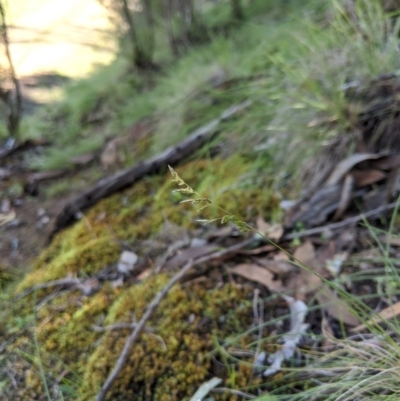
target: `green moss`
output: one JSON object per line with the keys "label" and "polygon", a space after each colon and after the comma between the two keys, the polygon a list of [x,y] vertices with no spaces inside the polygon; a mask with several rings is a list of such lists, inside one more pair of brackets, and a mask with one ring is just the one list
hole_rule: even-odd
{"label": "green moss", "polygon": [[11,270],[7,268],[1,264],[0,265],[0,291],[3,286],[3,285],[12,280],[12,275],[10,271]]}
{"label": "green moss", "polygon": [[113,289],[106,285],[102,290],[90,298],[80,299],[78,294],[67,294],[59,298],[53,303],[40,311],[38,317],[43,323],[49,316],[53,317],[46,324],[36,327],[37,337],[43,352],[50,355],[57,355],[74,373],[81,374],[84,368],[86,361],[90,354],[95,349],[96,341],[100,338],[101,334],[94,331],[92,326],[99,322],[102,315],[104,315],[118,293],[118,291]]}
{"label": "green moss", "polygon": [[[106,238],[92,239],[87,242],[78,242],[69,249],[57,248],[48,250],[35,264],[36,270],[26,276],[22,282],[17,288],[17,293],[26,288],[42,283],[67,277],[67,276],[76,275],[80,277],[85,277],[94,273],[116,261],[120,252],[120,245],[107,236]],[[44,263],[47,258],[48,262]],[[54,251],[54,256],[51,255]]]}
{"label": "green moss", "polygon": [[[212,336],[223,339],[238,332],[244,332],[251,323],[251,299],[246,301],[245,290],[232,285],[227,285],[220,289],[207,290],[196,284],[191,288],[182,288],[177,285],[161,303],[147,325],[155,329],[155,334],[149,333],[143,334],[134,346],[127,362],[121,372],[107,399],[112,400],[120,400],[130,398],[137,400],[150,400],[155,399],[184,400],[190,398],[201,384],[210,377],[210,370],[212,363],[209,353],[214,347]],[[79,400],[92,400],[115,363],[124,345],[128,331],[111,331],[106,334],[88,362]],[[132,317],[140,318],[151,299],[167,283],[167,276],[157,276],[142,284],[125,291],[113,305],[105,321],[109,324],[116,321],[132,322]],[[246,383],[250,375],[247,375]]]}
{"label": "green moss", "polygon": [[[191,396],[202,383],[211,377],[213,366],[209,353],[215,346],[214,339],[221,341],[244,332],[251,323],[251,294],[246,302],[246,289],[228,285],[217,290],[198,285],[174,288],[160,305],[148,323],[155,333],[145,332],[132,350],[129,360],[109,395],[111,400],[124,400],[131,398],[137,400],[184,400]],[[46,299],[53,289],[39,290],[13,306],[13,314],[31,319],[34,303],[47,300],[37,312],[34,326],[41,359],[48,375],[56,377],[66,370],[72,374],[74,399],[84,401],[92,399],[112,369],[124,345],[129,329],[99,333],[93,330],[92,325],[106,325],[140,319],[152,297],[167,283],[167,276],[152,277],[138,285],[126,284],[114,289],[110,283],[103,283],[100,291],[89,297],[83,296],[80,291],[71,291]],[[89,278],[118,260],[123,242],[128,243],[140,257],[147,256],[142,246],[172,224],[188,230],[200,227],[195,219],[223,217],[224,211],[212,206],[198,214],[195,207],[180,203],[182,196],[176,192],[169,173],[147,177],[132,187],[101,201],[85,214],[82,220],[57,235],[50,246],[37,259],[30,272],[17,284],[16,293],[35,285],[70,276]],[[241,179],[250,169],[250,163],[240,156],[234,156],[226,159],[196,160],[176,169],[179,175],[199,192],[230,212],[247,221],[259,214],[272,215],[277,209],[277,200],[273,192],[265,185],[261,188],[248,187],[244,192],[240,185]],[[36,364],[29,362],[29,382],[24,387],[24,392],[12,397],[22,400],[43,393],[43,382]],[[26,354],[35,355],[32,332],[28,332],[14,344],[14,350],[25,350],[17,354],[15,366],[26,366]],[[236,384],[247,385],[249,373],[236,380]],[[13,317],[9,314],[6,326],[13,327]],[[230,385],[227,372],[223,368],[222,377],[227,379],[226,385]],[[20,371],[21,381],[25,380],[25,373]],[[220,394],[218,400],[231,399]]]}
{"label": "green moss", "polygon": [[258,214],[271,215],[278,209],[278,199],[268,186],[243,190],[240,186],[240,179],[251,169],[251,164],[238,155],[225,159],[197,160],[176,169],[178,174],[190,185],[203,195],[213,200],[214,204],[198,213],[195,207],[178,203],[183,199],[181,195],[173,191],[175,187],[168,172],[162,176],[148,177],[131,188],[106,199],[99,203],[88,212],[81,221],[58,235],[48,249],[39,257],[34,266],[34,271],[21,282],[17,289],[19,291],[36,284],[62,278],[69,274],[75,274],[82,278],[92,274],[117,261],[120,251],[119,241],[127,241],[134,246],[137,241],[150,238],[158,232],[167,221],[178,226],[192,229],[198,226],[197,219],[211,219],[224,216],[224,212],[214,205],[221,206],[230,213],[237,215],[241,220],[250,221]]}

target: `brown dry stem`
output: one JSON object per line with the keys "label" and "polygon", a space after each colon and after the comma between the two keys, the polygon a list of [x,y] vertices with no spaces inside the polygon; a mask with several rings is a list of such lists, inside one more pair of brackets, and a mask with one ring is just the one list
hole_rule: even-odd
{"label": "brown dry stem", "polygon": [[139,337],[144,328],[146,323],[162,300],[169,292],[174,285],[181,280],[190,269],[194,266],[220,258],[236,251],[249,245],[254,241],[250,238],[230,247],[209,255],[204,256],[194,260],[190,260],[184,265],[180,271],[175,274],[167,284],[154,298],[148,306],[143,316],[137,324],[132,332],[126,340],[124,347],[113,369],[97,395],[95,401],[103,401],[127,360],[130,352],[134,344]]}
{"label": "brown dry stem", "polygon": [[384,205],[370,211],[351,217],[339,222],[333,223],[318,227],[313,228],[300,232],[296,232],[288,234],[283,237],[283,240],[294,240],[292,239],[307,237],[313,235],[321,234],[328,231],[333,230],[341,229],[350,225],[355,224],[366,219],[380,217],[383,213],[391,211],[395,209],[398,203],[398,201],[385,205]]}

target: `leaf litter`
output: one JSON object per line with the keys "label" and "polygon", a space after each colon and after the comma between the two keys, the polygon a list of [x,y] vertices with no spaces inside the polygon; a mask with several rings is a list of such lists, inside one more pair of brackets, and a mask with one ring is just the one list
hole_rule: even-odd
{"label": "leaf litter", "polygon": [[[313,179],[314,183],[319,181],[321,186],[310,189],[310,196],[303,196],[298,202],[288,201],[285,205],[285,226],[268,223],[260,215],[255,222],[256,230],[280,246],[280,250],[274,249],[267,243],[238,253],[228,269],[229,273],[251,282],[258,287],[263,287],[269,292],[285,298],[289,305],[291,323],[289,328],[282,337],[283,343],[280,350],[267,356],[267,352],[263,351],[255,357],[254,365],[256,370],[267,360],[270,365],[264,372],[264,376],[272,376],[282,368],[284,361],[291,359],[302,338],[311,326],[314,332],[318,326],[321,340],[318,345],[326,350],[333,347],[337,339],[347,333],[365,331],[371,324],[384,323],[400,314],[400,302],[395,302],[369,319],[364,314],[364,324],[360,324],[360,318],[349,309],[348,291],[350,298],[377,292],[372,272],[375,262],[370,263],[368,269],[349,263],[349,257],[368,250],[373,236],[368,229],[356,225],[365,221],[362,212],[368,212],[371,219],[379,218],[393,210],[400,183],[397,177],[397,171],[400,166],[400,147],[388,149],[383,139],[379,144],[373,142],[367,126],[352,155],[344,155],[342,161],[332,166],[325,180]],[[288,243],[286,239],[300,223],[305,229],[301,245]],[[363,270],[371,278],[348,284],[347,275]],[[307,317],[309,303],[317,303],[319,307],[319,322],[310,320],[312,313]],[[378,295],[365,303],[374,309],[382,300]],[[400,243],[395,236],[382,241],[396,248]],[[383,135],[393,135],[387,130]],[[314,166],[315,176],[319,172]],[[241,262],[234,262],[239,257]],[[400,144],[400,136],[396,143]],[[324,238],[321,234],[329,234]],[[312,231],[316,227],[321,229]]]}
{"label": "leaf litter", "polygon": [[[366,130],[365,134],[353,155],[343,157],[342,161],[332,166],[326,180],[313,180],[322,182],[318,188],[304,188],[309,194],[290,206],[286,213],[285,226],[266,222],[261,215],[256,219],[256,228],[271,241],[279,245],[279,249],[256,236],[246,236],[246,245],[223,257],[218,257],[209,262],[212,272],[205,278],[217,286],[225,280],[224,273],[239,280],[238,285],[248,284],[261,290],[265,299],[272,295],[287,302],[285,306],[280,305],[280,316],[286,316],[288,326],[285,331],[277,326],[276,330],[281,333],[283,342],[277,352],[262,351],[255,359],[255,365],[261,365],[267,360],[270,365],[262,374],[268,378],[280,370],[285,362],[292,358],[301,345],[301,339],[311,330],[322,336],[313,343],[314,347],[331,345],[333,340],[343,335],[343,330],[336,327],[343,324],[346,334],[363,331],[373,324],[382,323],[397,316],[400,312],[398,301],[383,309],[372,318],[364,320],[364,325],[349,311],[348,304],[330,284],[349,272],[346,265],[349,255],[366,250],[361,244],[362,236],[368,236],[368,230],[361,227],[354,229],[356,222],[340,229],[332,228],[332,221],[342,221],[355,216],[362,216],[360,212],[374,210],[372,199],[376,195],[379,203],[382,199],[386,203],[393,200],[392,194],[399,190],[398,182],[390,182],[400,165],[400,147],[389,153],[382,144],[375,147]],[[209,228],[203,240],[195,246],[189,246],[167,255],[162,268],[168,270],[181,266],[189,261],[216,254],[234,242],[243,241],[243,235],[234,230],[230,224],[219,229]],[[144,268],[138,269],[139,257],[134,251],[122,251],[116,270],[124,274],[114,279],[120,287],[124,281],[140,280],[152,274],[158,258],[152,256]],[[304,242],[299,245],[289,242],[286,235],[297,229],[299,222],[305,229],[317,227],[326,228],[325,232],[330,232],[329,238],[305,232]],[[102,279],[93,277],[78,283],[85,296],[91,296],[102,284]],[[355,285],[353,295],[360,296],[362,286],[366,286],[366,293],[375,291],[376,287],[366,280]],[[266,322],[275,320],[274,309],[264,308],[266,312],[262,320]],[[193,274],[204,277],[210,270],[200,269]],[[396,237],[387,241],[391,246],[399,246]],[[317,303],[319,307],[318,313],[312,312],[310,306]],[[370,306],[374,309],[380,300],[377,296]],[[387,210],[383,210],[374,217],[382,217]],[[71,285],[71,283],[63,282],[54,285]],[[346,291],[345,284],[340,283],[340,288]],[[208,392],[210,387],[205,386],[204,395]],[[2,219],[8,219],[9,210]],[[116,158],[108,164],[117,163]],[[314,166],[315,176],[319,172]],[[211,389],[217,381],[210,383]]]}

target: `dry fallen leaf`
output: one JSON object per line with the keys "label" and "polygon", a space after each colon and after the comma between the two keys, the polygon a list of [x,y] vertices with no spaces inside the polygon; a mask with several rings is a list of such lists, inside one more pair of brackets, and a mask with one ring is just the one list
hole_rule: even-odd
{"label": "dry fallen leaf", "polygon": [[399,237],[395,237],[391,236],[392,237],[388,238],[386,236],[384,237],[380,237],[380,239],[383,243],[387,245],[388,244],[392,246],[399,247],[400,247],[400,239]]}
{"label": "dry fallen leaf", "polygon": [[304,265],[311,268],[315,266],[316,260],[315,250],[314,245],[310,242],[312,241],[305,241],[302,245],[297,248],[294,253],[294,259],[295,259]]}
{"label": "dry fallen leaf", "polygon": [[333,330],[327,319],[324,316],[321,322],[321,331],[323,336],[323,340],[321,346],[323,349],[327,349],[332,347],[335,346],[335,342],[333,341],[335,338]]}
{"label": "dry fallen leaf", "polygon": [[225,225],[220,228],[214,230],[207,234],[205,238],[210,241],[211,240],[219,238],[224,238],[228,237],[233,233],[234,229],[234,227],[229,225]]}
{"label": "dry fallen leaf", "polygon": [[290,255],[287,253],[282,251],[280,252],[279,252],[273,256],[273,259],[277,261],[289,261],[290,259]]}
{"label": "dry fallen leaf", "polygon": [[95,278],[89,278],[82,281],[81,284],[80,288],[84,295],[89,296],[93,295],[93,294],[99,290],[101,285],[99,280]]}
{"label": "dry fallen leaf", "polygon": [[334,241],[330,240],[330,241],[321,246],[316,253],[317,260],[323,265],[327,259],[332,259],[337,252],[336,247],[336,241]]}
{"label": "dry fallen leaf", "polygon": [[266,245],[253,249],[248,249],[250,250],[245,249],[239,250],[237,252],[238,254],[247,255],[258,255],[262,253],[265,253],[273,251],[277,248],[276,247],[272,245]]}
{"label": "dry fallen leaf", "polygon": [[14,210],[11,209],[10,212],[6,213],[0,213],[0,226],[2,226],[10,222],[16,218],[16,214]]}
{"label": "dry fallen leaf", "polygon": [[391,170],[400,167],[400,155],[398,152],[397,154],[385,155],[378,159],[371,162],[370,163],[373,168],[381,169],[386,170]]}
{"label": "dry fallen leaf", "polygon": [[166,270],[172,269],[181,266],[190,260],[212,253],[218,249],[215,245],[206,245],[204,246],[194,247],[190,247],[177,252],[177,254],[167,261],[164,265],[163,269]]}
{"label": "dry fallen leaf", "polygon": [[306,241],[299,247],[298,247],[294,253],[294,258],[302,264],[312,270],[311,272],[301,266],[298,274],[293,274],[286,283],[286,288],[290,291],[294,291],[296,299],[305,300],[308,294],[320,288],[321,284],[321,280],[319,276],[313,273],[314,270],[321,273],[321,260],[317,259],[314,246],[310,241]]}
{"label": "dry fallen leaf", "polygon": [[50,171],[45,171],[34,173],[29,175],[28,180],[29,181],[41,181],[53,179],[58,178],[65,174],[65,170],[48,170]]}
{"label": "dry fallen leaf", "polygon": [[325,284],[324,284],[321,289],[316,295],[316,297],[321,306],[329,315],[342,322],[350,326],[356,326],[359,324],[359,320],[355,316],[349,312],[348,304],[336,296],[332,289]]}
{"label": "dry fallen leaf", "polygon": [[371,169],[367,170],[352,170],[351,175],[354,179],[355,186],[359,188],[362,187],[374,184],[383,179],[386,178],[387,174],[380,170],[376,170]]}
{"label": "dry fallen leaf", "polygon": [[140,281],[145,279],[151,275],[153,271],[153,269],[149,268],[147,269],[146,269],[139,274],[136,278],[136,279]]}
{"label": "dry fallen leaf", "polygon": [[369,326],[372,325],[383,322],[384,321],[392,318],[400,314],[400,302],[398,302],[384,309],[375,316],[370,319],[363,324],[360,325],[352,329],[351,328],[351,332],[357,332],[363,330]]}
{"label": "dry fallen leaf", "polygon": [[100,157],[101,164],[106,170],[116,164],[119,160],[118,147],[118,141],[117,143],[115,139],[107,143],[107,144]]}
{"label": "dry fallen leaf", "polygon": [[202,401],[208,395],[210,391],[219,385],[223,382],[223,380],[217,377],[213,377],[213,378],[206,382],[202,384],[199,388],[191,398],[190,401]]}
{"label": "dry fallen leaf", "polygon": [[270,224],[264,220],[261,216],[259,216],[256,221],[257,230],[271,240],[275,242],[279,241],[282,237],[284,232],[284,229],[282,225],[278,224]]}
{"label": "dry fallen leaf", "polygon": [[348,174],[350,170],[358,164],[364,161],[378,159],[382,157],[382,155],[369,153],[356,153],[345,159],[337,164],[335,169],[330,176],[326,182],[326,186],[330,186],[334,185],[338,183]]}
{"label": "dry fallen leaf", "polygon": [[340,234],[335,237],[334,245],[335,243],[335,251],[332,253],[335,254],[338,252],[345,252],[343,251],[349,252],[353,249],[356,243],[356,233],[354,228],[350,228],[342,230],[341,230]]}
{"label": "dry fallen leaf", "polygon": [[290,292],[294,292],[296,298],[300,300],[306,300],[308,294],[316,291],[320,287],[321,283],[321,279],[317,276],[301,268],[298,274],[292,274],[286,282],[285,289]]}
{"label": "dry fallen leaf", "polygon": [[271,291],[280,292],[282,291],[282,282],[279,280],[273,280],[274,276],[271,272],[264,268],[258,266],[254,264],[240,264],[228,270],[232,273],[238,275],[252,281],[258,282],[266,287]]}
{"label": "dry fallen leaf", "polygon": [[72,164],[77,165],[85,165],[93,161],[96,155],[93,153],[86,153],[77,156],[71,157],[69,160]]}
{"label": "dry fallen leaf", "polygon": [[297,271],[297,267],[292,264],[284,260],[276,260],[265,258],[256,258],[255,260],[261,265],[266,268],[273,273],[279,275],[286,275],[293,272]]}
{"label": "dry fallen leaf", "polygon": [[367,212],[375,209],[381,206],[386,203],[387,199],[387,193],[386,191],[382,191],[372,190],[364,195],[363,197],[362,195],[362,200],[364,208],[364,211]]}

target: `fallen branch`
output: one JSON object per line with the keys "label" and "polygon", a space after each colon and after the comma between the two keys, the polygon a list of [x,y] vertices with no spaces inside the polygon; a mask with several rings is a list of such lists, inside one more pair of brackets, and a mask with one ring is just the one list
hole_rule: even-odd
{"label": "fallen branch", "polygon": [[164,255],[161,258],[157,264],[154,270],[154,274],[158,274],[164,266],[171,255],[177,251],[190,244],[190,242],[187,238],[186,240],[178,241],[170,246],[168,248]]}
{"label": "fallen branch", "polygon": [[[30,140],[30,139],[22,141],[18,141],[14,138],[10,137],[5,142],[1,144],[0,149],[0,159],[5,159],[10,156],[16,154],[14,153],[25,151],[34,148],[38,146],[48,146],[49,142],[42,140]],[[48,172],[43,172],[41,173],[33,173],[30,178],[34,179],[38,176],[52,174]]]}
{"label": "fallen branch", "polygon": [[201,257],[195,260],[189,260],[180,271],[175,274],[167,284],[154,298],[148,306],[144,314],[140,320],[135,326],[133,331],[126,340],[124,347],[112,371],[103,385],[100,391],[96,397],[95,401],[103,401],[108,392],[125,364],[130,354],[130,352],[134,344],[143,330],[147,322],[161,301],[168,293],[173,286],[182,279],[189,270],[195,266],[225,256],[249,245],[253,243],[255,239],[251,238],[212,254]]}
{"label": "fallen branch", "polygon": [[193,261],[189,261],[168,283],[156,296],[148,306],[143,316],[135,326],[134,330],[127,339],[123,349],[114,367],[114,368],[105,382],[96,398],[96,401],[100,401],[104,400],[106,395],[125,364],[130,354],[132,347],[144,328],[146,322],[151,316],[161,301],[168,293],[175,283],[176,284],[193,265]]}
{"label": "fallen branch", "polygon": [[340,229],[367,219],[381,216],[383,213],[391,211],[395,209],[398,204],[398,201],[385,205],[381,206],[368,212],[360,214],[356,216],[348,218],[342,221],[336,223],[326,224],[328,225],[313,228],[303,231],[286,234],[282,239],[285,240],[292,240],[297,238],[301,238],[309,236],[323,233],[331,230],[335,230]]}
{"label": "fallen branch", "polygon": [[52,287],[61,286],[72,286],[73,288],[80,289],[83,287],[81,281],[77,278],[64,278],[66,279],[61,279],[43,283],[29,288],[20,294],[16,297],[16,300],[19,300],[24,297],[35,291]]}
{"label": "fallen branch", "polygon": [[250,105],[249,100],[238,105],[225,110],[220,116],[206,125],[200,128],[183,141],[177,145],[167,149],[160,154],[140,163],[133,167],[122,170],[113,175],[103,179],[68,203],[64,207],[57,217],[51,234],[50,239],[61,229],[71,224],[78,219],[83,210],[93,205],[100,200],[135,183],[145,176],[156,173],[163,169],[166,169],[167,165],[175,166],[184,159],[191,155],[213,138],[216,134],[216,128],[221,122],[229,119]]}

